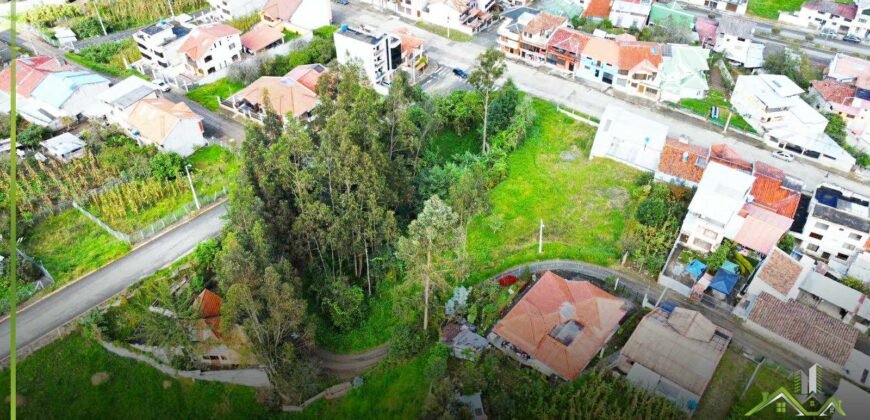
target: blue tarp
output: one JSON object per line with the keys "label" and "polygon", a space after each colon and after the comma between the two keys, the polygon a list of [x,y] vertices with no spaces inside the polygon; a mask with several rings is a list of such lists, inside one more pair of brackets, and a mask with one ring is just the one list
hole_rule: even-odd
{"label": "blue tarp", "polygon": [[695,259],[687,266],[686,271],[693,275],[694,278],[697,279],[701,277],[706,269],[706,265],[700,261]]}
{"label": "blue tarp", "polygon": [[739,269],[738,265],[730,261],[726,261],[722,264],[721,268],[735,274],[737,274]]}
{"label": "blue tarp", "polygon": [[711,282],[710,287],[711,288],[720,292],[726,295],[730,294],[738,280],[738,276],[736,274],[724,269],[719,269]]}
{"label": "blue tarp", "polygon": [[673,311],[677,306],[674,302],[667,300],[669,301],[664,301],[660,306],[665,312],[672,313]]}

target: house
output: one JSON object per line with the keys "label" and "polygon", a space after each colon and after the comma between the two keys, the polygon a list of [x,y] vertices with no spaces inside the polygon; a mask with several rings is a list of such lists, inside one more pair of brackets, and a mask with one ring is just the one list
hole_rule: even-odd
{"label": "house", "polygon": [[726,15],[721,18],[718,25],[715,43],[713,50],[717,52],[723,52],[728,60],[739,64],[743,67],[748,69],[761,67],[763,64],[763,56],[764,44],[752,42],[754,35],[756,25],[753,21]]}
{"label": "house", "polygon": [[677,184],[695,188],[700,181],[707,166],[709,153],[708,149],[702,146],[690,144],[688,139],[682,138],[678,139],[667,138],[662,150],[658,167],[655,172],[655,179],[665,182]]}
{"label": "house", "polygon": [[99,106],[92,108],[90,112],[96,117],[104,117],[108,123],[123,125],[127,118],[132,107],[140,100],[157,97],[157,91],[152,83],[137,76],[129,76],[129,77],[117,83],[96,97]]}
{"label": "house", "polygon": [[791,13],[785,12],[780,14],[779,21],[802,27],[814,29],[823,33],[840,34],[845,35],[851,32],[852,25],[858,13],[858,6],[855,4],[850,4],[843,2],[836,2],[832,0],[815,0],[802,3],[800,11]]}
{"label": "house", "polygon": [[749,194],[754,180],[753,176],[715,162],[709,162],[706,168],[693,198],[689,205],[688,212],[683,222],[678,239],[679,243],[698,252],[707,253],[715,250],[726,236],[738,232],[745,220],[738,215],[749,201]]}
{"label": "house", "polygon": [[343,24],[340,29],[334,33],[335,44],[338,62],[342,64],[354,63],[358,65],[369,80],[376,91],[385,95],[389,89],[389,85],[394,73],[402,64],[401,39],[396,35],[379,32],[367,27],[351,28]]}
{"label": "house", "polygon": [[753,204],[786,217],[793,219],[797,211],[800,201],[803,182],[788,176],[781,170],[773,166],[757,160],[754,166],[755,181],[752,188],[751,194],[753,198]]}
{"label": "house", "polygon": [[497,31],[498,37],[497,42],[501,51],[505,53],[507,57],[515,57],[522,58],[520,45],[523,31],[530,21],[543,12],[539,10],[528,7],[518,7],[504,12],[501,16],[502,22]]}
{"label": "house", "polygon": [[139,100],[131,109],[125,125],[137,141],[141,144],[154,144],[160,151],[175,152],[182,156],[189,156],[198,148],[206,144],[203,133],[202,117],[196,114],[183,102],[175,103],[163,98],[153,98]]}
{"label": "house", "polygon": [[811,101],[818,110],[827,113],[834,113],[840,115],[846,122],[849,134],[859,139],[870,123],[870,61],[838,53],[831,61],[824,81],[813,81],[810,90]]}
{"label": "house", "polygon": [[660,90],[660,100],[675,103],[683,99],[702,99],[706,97],[709,87],[707,80],[709,50],[696,46],[672,44],[665,44],[663,50]]}
{"label": "house", "polygon": [[694,6],[706,8],[712,11],[714,10],[730,12],[741,15],[745,15],[748,4],[750,0],[687,0],[688,3]]}
{"label": "house", "polygon": [[629,165],[642,170],[654,172],[658,168],[660,157],[666,141],[668,128],[662,124],[634,114],[611,103],[600,117],[600,121],[590,153],[590,160],[596,157],[606,157]]}
{"label": "house", "polygon": [[68,132],[64,133],[41,142],[40,145],[47,155],[63,162],[68,162],[72,160],[83,156],[85,151],[86,143],[78,137]]}
{"label": "house", "polygon": [[617,40],[618,56],[617,71],[613,83],[614,89],[633,95],[657,101],[659,97],[661,81],[660,72],[663,59],[663,48],[661,44],[649,42],[623,41]]}
{"label": "house", "polygon": [[806,158],[813,159],[821,164],[845,171],[850,171],[856,160],[824,132],[828,123],[827,119],[803,100],[800,96],[804,91],[786,76],[765,74],[763,75],[745,75],[738,77],[731,99],[734,108],[771,146],[791,151]]}
{"label": "house", "polygon": [[870,386],[870,339],[865,336],[860,336],[854,348],[850,352],[843,369],[842,373],[853,381],[861,385],[866,387]]}
{"label": "house", "polygon": [[581,59],[581,55],[584,47],[591,37],[591,35],[564,27],[560,27],[554,32],[547,45],[547,62],[557,69],[568,73],[573,76],[576,68]]}
{"label": "house", "polygon": [[782,301],[796,300],[800,293],[800,286],[812,268],[812,264],[803,264],[776,247],[760,265],[756,274],[748,286],[745,293],[751,300],[762,293],[766,293]]}
{"label": "house", "polygon": [[857,329],[843,323],[819,311],[794,300],[783,301],[763,291],[750,306],[750,313],[744,325],[751,330],[774,342],[781,343],[802,356],[820,364],[824,368],[839,371],[847,361],[860,333]]}
{"label": "house", "polygon": [[177,76],[184,71],[185,58],[179,51],[179,47],[183,44],[186,37],[191,31],[190,27],[176,20],[161,21],[156,24],[146,27],[134,33],[133,38],[137,45],[143,62],[153,69],[170,76]]}
{"label": "house", "polygon": [[612,0],[588,0],[586,7],[583,12],[583,16],[596,22],[605,20],[610,18]]}
{"label": "house", "polygon": [[255,359],[246,351],[248,340],[241,328],[237,325],[230,328],[222,327],[221,318],[222,301],[221,297],[205,288],[194,300],[193,307],[197,315],[197,319],[191,329],[191,337],[193,341],[199,348],[199,359],[195,363],[209,369],[235,369],[251,364]]}
{"label": "house", "polygon": [[[267,107],[283,118],[289,116],[300,121],[308,121],[311,117],[311,113],[318,101],[316,87],[320,77],[327,71],[326,67],[320,64],[312,64],[297,67],[282,77],[263,76],[222,103],[223,107],[261,123]],[[265,102],[268,96],[268,104]]]}
{"label": "house", "polygon": [[627,379],[633,384],[670,399],[681,409],[690,412],[696,408],[712,378],[721,359],[730,343],[732,335],[731,331],[717,326],[697,311],[676,307],[670,311],[660,308],[656,308],[642,319],[620,352],[616,367],[627,375]]}
{"label": "house", "polygon": [[730,146],[726,144],[713,144],[710,149],[710,162],[715,162],[720,164],[749,174],[753,174],[753,166],[752,162],[744,160],[740,154]]}
{"label": "house", "polygon": [[472,35],[488,27],[493,22],[493,17],[490,12],[496,4],[496,0],[429,0],[427,6],[423,9],[422,20],[430,24]]}
{"label": "house", "polygon": [[841,187],[825,183],[816,188],[809,204],[807,220],[800,235],[795,235],[801,240],[800,251],[827,264],[835,272],[842,276],[847,272],[850,261],[858,254],[868,248],[870,237],[870,199]]}
{"label": "house", "polygon": [[717,21],[705,18],[697,18],[695,22],[694,29],[695,32],[698,36],[698,40],[701,47],[713,49],[716,43],[716,39],[718,35],[718,28],[719,24]]}
{"label": "house", "polygon": [[852,85],[865,85],[861,89],[870,90],[870,61],[841,53],[837,53],[831,60],[825,74],[825,78],[834,80]]}
{"label": "house", "polygon": [[[53,128],[59,128],[61,124],[48,108],[35,101],[30,100],[32,92],[51,73],[75,70],[75,68],[67,63],[65,59],[46,56],[28,57],[18,58],[16,62],[16,77],[17,109],[18,115],[30,122],[42,126],[49,126]],[[0,112],[10,113],[11,69],[7,65],[0,73]]]}
{"label": "house", "polygon": [[476,358],[478,354],[489,346],[489,342],[483,337],[479,335],[468,324],[450,323],[444,327],[442,341],[442,343],[451,349],[454,357],[465,360],[472,360]]}
{"label": "house", "polygon": [[259,13],[267,0],[207,0],[212,7],[213,12],[220,22],[250,16]]}
{"label": "house", "polygon": [[495,346],[518,360],[523,364],[533,367],[547,375],[555,375],[569,382],[577,377],[603,347],[619,326],[620,321],[626,313],[624,300],[611,295],[587,281],[568,281],[549,271],[541,277],[494,327],[488,338]]}
{"label": "house", "polygon": [[798,297],[798,301],[844,323],[852,326],[862,333],[866,333],[870,327],[870,299],[860,291],[852,288],[819,272],[825,266],[817,265],[815,270],[810,271],[800,286],[800,293]]}
{"label": "house", "polygon": [[847,276],[865,283],[870,283],[870,249],[869,251],[865,245],[865,251],[862,251],[850,258],[849,268],[846,274]]}
{"label": "house", "polygon": [[575,76],[584,79],[596,82],[601,82],[611,86],[619,70],[619,48],[618,43],[614,40],[592,36],[588,41],[581,54],[581,65],[575,67]]}
{"label": "house", "polygon": [[[568,22],[567,18],[543,13],[522,15],[520,20],[513,22],[507,21],[499,29],[499,38],[505,38],[516,44],[516,48],[507,47],[503,46],[503,50],[511,56],[525,61],[529,64],[537,66],[547,63],[548,42],[556,31],[567,26]],[[528,16],[528,20],[522,19]],[[514,33],[515,28],[518,32]]]}
{"label": "house", "polygon": [[332,24],[331,0],[266,0],[261,13],[262,21],[270,26],[280,29],[284,29],[298,33],[309,34],[315,29]]}
{"label": "house", "polygon": [[615,27],[628,29],[633,28],[639,30],[645,26],[650,14],[653,0],[613,0],[610,7],[609,19]]}
{"label": "house", "polygon": [[33,104],[53,119],[61,121],[60,125],[68,125],[62,121],[69,118],[77,119],[83,116],[86,110],[94,106],[94,98],[109,88],[110,81],[101,75],[86,71],[65,71],[49,73],[32,91],[27,101]]}
{"label": "house", "polygon": [[243,52],[254,55],[284,43],[284,34],[280,29],[264,24],[258,24],[239,37]]}
{"label": "house", "polygon": [[428,63],[428,59],[426,56],[423,39],[413,35],[409,30],[403,28],[396,31],[396,34],[400,37],[402,56],[402,66],[412,77],[412,82],[416,82],[416,75],[426,67]]}
{"label": "house", "polygon": [[672,25],[676,27],[681,27],[691,31],[695,28],[695,15],[690,13],[676,1],[671,1],[670,3],[660,2],[656,2],[652,4],[649,15],[649,24],[655,26],[665,26]]}
{"label": "house", "polygon": [[191,74],[201,76],[208,75],[225,68],[241,58],[241,51],[240,30],[222,23],[211,23],[195,27],[183,40],[177,51],[185,58],[184,68]]}

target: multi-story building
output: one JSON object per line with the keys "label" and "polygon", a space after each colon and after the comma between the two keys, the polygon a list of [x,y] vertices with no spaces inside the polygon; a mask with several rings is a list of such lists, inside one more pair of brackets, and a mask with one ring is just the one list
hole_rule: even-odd
{"label": "multi-story building", "polygon": [[618,70],[613,83],[614,89],[636,96],[643,97],[655,101],[659,99],[661,80],[660,73],[663,55],[663,49],[661,44],[649,42],[617,42],[619,55],[618,62]]}
{"label": "multi-story building", "polygon": [[822,184],[815,190],[808,209],[808,216],[803,230],[799,236],[801,251],[825,263],[838,274],[843,275],[847,272],[850,261],[854,256],[868,248],[870,237],[870,198],[858,194],[832,184]]}
{"label": "multi-story building", "polygon": [[693,5],[707,8],[711,10],[725,11],[743,15],[746,13],[749,0],[688,0],[688,3]]}
{"label": "multi-story building", "polygon": [[144,62],[154,69],[160,69],[164,73],[173,76],[182,73],[185,60],[178,50],[191,30],[189,26],[173,20],[166,22],[161,22],[147,27],[137,32],[133,36]]}
{"label": "multi-story building", "polygon": [[241,58],[241,43],[239,30],[223,23],[212,23],[195,27],[185,38],[183,43],[178,46],[178,53],[184,57],[184,68],[187,73],[199,76],[208,75],[225,68]]}
{"label": "multi-story building", "polygon": [[676,103],[685,98],[700,99],[706,97],[709,87],[707,80],[709,50],[697,46],[666,44],[663,48],[660,100]]}
{"label": "multi-story building", "polygon": [[469,34],[474,34],[487,27],[492,23],[493,17],[490,12],[496,4],[496,0],[429,0],[427,5],[421,13],[421,19],[426,22],[435,25]]}
{"label": "multi-story building", "polygon": [[528,7],[516,7],[501,14],[502,23],[497,30],[499,37],[497,41],[500,49],[509,57],[521,57],[521,48],[520,44],[523,32],[528,23],[542,12],[536,9]]}
{"label": "multi-story building", "polygon": [[870,138],[870,134],[865,134],[870,128],[870,61],[839,53],[830,61],[824,81],[813,81],[810,91],[812,102],[820,111],[839,114],[846,123],[850,135],[847,140],[860,147],[862,137]]}
{"label": "multi-story building", "polygon": [[554,33],[548,43],[547,56],[547,60],[550,65],[571,75],[575,72],[576,66],[580,62],[583,49],[591,36],[588,34],[567,28],[559,28]]}
{"label": "multi-story building", "polygon": [[262,20],[268,25],[300,33],[310,33],[315,29],[332,24],[332,13],[330,0],[266,0],[261,13]]}
{"label": "multi-story building", "polygon": [[609,19],[615,27],[641,29],[645,26],[650,14],[653,0],[613,0],[610,8]]}
{"label": "multi-story building", "polygon": [[567,18],[542,12],[538,14],[523,14],[517,21],[506,21],[498,31],[503,51],[512,56],[523,60],[532,65],[538,66],[547,63],[548,42],[557,29],[567,27]]}
{"label": "multi-story building", "polygon": [[828,166],[849,172],[856,160],[824,132],[829,121],[799,96],[805,92],[785,75],[765,75],[739,76],[730,100],[734,108],[773,147],[785,149]]}
{"label": "multi-story building", "polygon": [[395,35],[378,32],[370,28],[365,27],[353,28],[343,25],[334,35],[335,44],[338,62],[342,64],[354,63],[358,65],[372,84],[375,90],[383,94],[387,92],[394,73],[402,65],[401,39]]}
{"label": "multi-story building", "polygon": [[212,7],[216,16],[223,21],[254,15],[259,13],[267,0],[209,0],[208,2]]}
{"label": "multi-story building", "polygon": [[738,63],[743,67],[748,68],[757,68],[763,65],[763,58],[764,44],[753,42],[755,27],[755,23],[751,21],[731,16],[723,16],[719,22],[715,42],[713,49],[717,52],[724,52],[728,60]]}
{"label": "multi-story building", "polygon": [[850,3],[828,0],[813,0],[803,4],[798,12],[781,12],[778,21],[785,23],[817,30],[822,34],[831,35],[851,35],[863,40],[870,40],[870,0],[854,0],[854,3]]}

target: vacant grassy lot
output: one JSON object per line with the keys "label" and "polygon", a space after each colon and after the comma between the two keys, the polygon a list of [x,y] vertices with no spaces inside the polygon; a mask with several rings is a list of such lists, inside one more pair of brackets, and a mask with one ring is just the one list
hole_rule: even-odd
{"label": "vacant grassy lot", "polygon": [[59,285],[102,266],[126,254],[131,249],[128,244],[114,238],[82,215],[78,210],[72,208],[41,221],[31,230],[22,246],[24,251],[42,263],[55,279]]}
{"label": "vacant grassy lot", "polygon": [[[509,177],[490,192],[492,214],[478,216],[471,221],[468,228],[468,253],[474,268],[473,281],[478,281],[501,270],[529,261],[562,258],[586,261],[606,266],[615,263],[622,253],[617,243],[622,234],[627,215],[633,214],[631,200],[640,172],[627,166],[605,159],[588,160],[588,151],[594,138],[595,128],[577,121],[557,111],[554,105],[536,99],[534,104],[537,120],[524,144],[508,157]],[[539,224],[542,219],[545,224],[543,254],[537,254]]]}
{"label": "vacant grassy lot", "polygon": [[737,418],[741,417],[761,401],[763,392],[772,392],[780,387],[789,385],[788,375],[781,369],[769,364],[762,365],[744,396],[743,391],[756,368],[757,364],[743,356],[738,348],[730,347],[723,357],[709,385],[704,394],[694,418],[702,419],[731,418]]}
{"label": "vacant grassy lot", "polygon": [[217,100],[218,95],[221,99],[225,99],[245,87],[243,84],[230,81],[225,78],[209,84],[204,85],[191,90],[185,96],[197,102],[210,111],[217,111],[219,107]]}
{"label": "vacant grassy lot", "polygon": [[[714,122],[723,127],[727,121],[731,104],[726,98],[724,93],[714,90],[710,90],[707,97],[703,99],[685,99],[681,100],[680,105],[685,108]],[[754,132],[754,130],[739,114],[735,113],[731,117],[730,127],[750,132]],[[711,109],[714,105],[719,108],[719,115],[714,121],[711,117]]]}
{"label": "vacant grassy lot", "polygon": [[204,196],[215,193],[221,190],[225,187],[229,188],[230,184],[236,180],[238,173],[240,161],[237,155],[229,150],[218,145],[209,145],[198,150],[187,158],[192,167],[192,174],[199,195]]}
{"label": "vacant grassy lot", "polygon": [[806,0],[751,0],[747,7],[747,14],[754,15],[760,17],[774,20],[778,19],[779,12],[797,11]]}
{"label": "vacant grassy lot", "polygon": [[445,38],[447,38],[453,41],[462,42],[470,42],[473,38],[472,36],[454,29],[450,29],[448,37],[448,29],[444,27],[436,25],[426,23],[422,22],[417,22],[416,26],[423,29]]}
{"label": "vacant grassy lot", "polygon": [[[94,342],[75,334],[49,345],[18,364],[17,379],[19,402],[18,415],[23,418],[64,419],[125,418],[148,419],[182,418],[189,419],[235,418],[266,418],[270,416],[268,409],[256,402],[255,389],[213,382],[180,380],[165,375],[145,364],[113,355]],[[0,416],[9,418],[9,409],[7,404],[0,404]],[[8,369],[0,372],[0,381],[6,385],[9,381]],[[95,374],[104,372],[108,376],[101,384]],[[8,398],[10,388],[4,387],[2,396]]]}

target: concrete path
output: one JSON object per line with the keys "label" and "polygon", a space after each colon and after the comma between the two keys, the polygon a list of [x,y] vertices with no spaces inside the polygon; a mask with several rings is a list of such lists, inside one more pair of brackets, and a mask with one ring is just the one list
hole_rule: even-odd
{"label": "concrete path", "polygon": [[384,344],[373,349],[361,353],[343,354],[337,354],[318,348],[314,352],[314,356],[320,363],[320,365],[326,372],[334,375],[340,379],[349,379],[362,373],[387,357],[389,349],[389,344]]}

